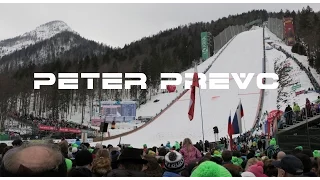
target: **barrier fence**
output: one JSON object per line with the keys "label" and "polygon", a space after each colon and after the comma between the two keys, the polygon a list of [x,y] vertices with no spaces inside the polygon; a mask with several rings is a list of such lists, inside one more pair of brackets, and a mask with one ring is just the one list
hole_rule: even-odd
{"label": "barrier fence", "polygon": [[214,44],[214,54],[215,54],[226,44],[235,36],[240,33],[246,31],[246,30],[245,26],[241,25],[242,26],[236,25],[238,26],[229,26],[229,27],[225,29],[221,32],[217,36],[213,38]]}
{"label": "barrier fence", "polygon": [[268,18],[268,29],[279,38],[282,40],[284,39],[283,33],[284,25],[282,20],[275,18]]}
{"label": "barrier fence", "polygon": [[[264,97],[265,90],[263,89],[260,90],[259,102],[257,108],[255,120],[251,131],[252,133],[258,124],[259,125],[260,118],[261,116],[261,112],[263,107]],[[266,61],[265,44],[265,27],[263,25],[263,50],[262,67],[262,72],[265,73],[266,71]],[[265,83],[265,79],[264,82],[262,83]]]}

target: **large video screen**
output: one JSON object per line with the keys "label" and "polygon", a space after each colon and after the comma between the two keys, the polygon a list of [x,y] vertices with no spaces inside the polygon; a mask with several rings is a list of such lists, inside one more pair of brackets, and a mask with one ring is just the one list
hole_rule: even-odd
{"label": "large video screen", "polygon": [[134,101],[120,101],[122,102],[116,101],[102,101],[101,104],[101,118],[105,119],[105,122],[113,122],[111,121],[120,122],[128,122],[136,119],[136,102]]}

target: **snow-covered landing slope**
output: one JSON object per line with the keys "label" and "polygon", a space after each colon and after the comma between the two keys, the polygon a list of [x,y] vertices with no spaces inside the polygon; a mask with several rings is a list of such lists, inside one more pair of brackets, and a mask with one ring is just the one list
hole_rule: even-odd
{"label": "snow-covered landing slope", "polygon": [[[177,141],[181,141],[187,137],[194,141],[199,141],[202,137],[202,132],[199,90],[197,88],[196,96],[195,115],[193,121],[189,121],[187,114],[189,105],[190,90],[177,102],[157,119],[147,126],[133,133],[121,138],[121,143],[130,144],[134,147],[140,148],[144,143],[150,146],[156,145],[157,146],[168,141],[172,142]],[[256,85],[256,80],[255,76],[246,90],[239,90],[235,83],[231,80],[229,90],[201,90],[201,98],[203,111],[204,131],[205,139],[213,142],[214,138],[212,128],[217,125],[220,130],[220,136],[226,136],[227,132],[227,123],[229,114],[232,109],[232,117],[241,97],[245,115],[243,121],[244,129],[248,130],[252,126],[255,116],[259,99],[259,90]],[[220,72],[229,73],[261,73],[262,68],[263,46],[262,29],[240,33],[229,45],[208,71],[207,74]],[[103,144],[111,144],[115,145],[119,143],[120,138],[116,138],[108,141],[104,141]]]}
{"label": "snow-covered landing slope", "polygon": [[[288,46],[275,35],[267,28],[265,28],[265,32],[267,37],[270,37],[270,40],[267,41],[272,42],[275,44],[280,46],[294,57],[300,62],[302,63],[304,67],[308,68],[309,66],[308,60],[307,56],[305,56],[294,53],[291,52],[291,46]],[[315,79],[316,79],[317,83],[320,84],[320,74],[318,74],[314,68],[310,67],[310,71]]]}
{"label": "snow-covered landing slope", "polygon": [[[164,109],[184,91],[184,87],[183,89],[184,84],[182,83],[183,84],[177,86],[177,88],[176,88],[178,92],[168,93],[160,93],[151,97],[152,98],[145,103],[147,104],[142,105],[138,108],[136,113],[138,118],[140,116],[146,117],[144,116],[150,116],[154,117],[157,113],[159,113],[161,109]],[[139,127],[143,125],[145,123],[141,123],[137,124],[129,122],[130,123],[117,123],[116,125],[116,129],[108,129],[110,136],[114,136],[123,133],[133,130],[135,126]],[[207,69],[209,65],[211,65],[218,55],[227,47],[228,43],[222,47],[217,53],[205,61],[198,65],[198,72],[203,72]],[[81,112],[78,112],[73,114],[67,118],[70,121],[74,122],[81,123],[82,116]],[[85,119],[84,120],[84,124],[90,126],[90,108],[86,107],[86,112],[84,115]],[[194,69],[195,68],[191,68],[181,73],[184,83],[184,74],[187,73],[192,73]],[[154,101],[158,98],[159,102],[154,103]],[[99,127],[98,127],[94,127],[92,128],[99,129]],[[161,92],[161,90],[158,91]]]}
{"label": "snow-covered landing slope", "polygon": [[[292,79],[292,84],[297,83],[301,84],[301,88],[297,89],[296,91],[306,90],[312,86],[312,85],[306,73],[302,70],[299,67],[295,62],[295,61],[290,58],[287,59],[286,55],[280,51],[276,49],[272,48],[273,49],[266,50],[266,72],[271,73],[275,73],[274,67],[280,67],[281,63],[289,65],[292,69],[288,74]],[[269,112],[277,109],[277,103],[281,109],[283,112],[288,104],[292,107],[294,102],[298,104],[301,108],[304,107],[307,97],[311,101],[316,100],[319,94],[314,92],[310,92],[307,94],[301,94],[297,96],[295,95],[295,91],[292,90],[292,86],[286,86],[282,92],[287,93],[287,97],[281,97],[288,101],[285,102],[281,101],[278,103],[277,102],[278,90],[266,90],[265,95],[262,112],[268,111]],[[265,28],[265,36],[271,38],[265,42],[270,42],[279,46],[280,46],[288,52],[291,52],[291,47],[287,46],[269,30],[270,29]],[[294,53],[290,54],[295,54],[295,56],[301,63],[304,60],[300,58],[307,57],[298,55]],[[270,79],[267,79],[266,82],[267,84],[272,83]],[[262,123],[265,121],[265,117],[259,121]],[[266,43],[266,47],[270,45]]]}

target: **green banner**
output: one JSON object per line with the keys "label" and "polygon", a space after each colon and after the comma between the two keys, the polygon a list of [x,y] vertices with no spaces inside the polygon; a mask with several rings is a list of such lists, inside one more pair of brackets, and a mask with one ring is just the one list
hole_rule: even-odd
{"label": "green banner", "polygon": [[292,86],[292,91],[296,91],[297,89],[301,88],[301,84],[297,84]]}
{"label": "green banner", "polygon": [[201,43],[202,55],[202,59],[205,60],[209,58],[210,54],[209,54],[208,39],[208,33],[206,32],[202,32],[201,35]]}

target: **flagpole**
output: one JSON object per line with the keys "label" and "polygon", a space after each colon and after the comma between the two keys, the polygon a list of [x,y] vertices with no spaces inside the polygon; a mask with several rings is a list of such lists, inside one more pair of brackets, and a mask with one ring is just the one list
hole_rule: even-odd
{"label": "flagpole", "polygon": [[[201,89],[199,84],[199,91],[200,105],[201,117],[202,129],[202,133],[203,147],[203,151],[205,151],[205,142],[204,133],[203,118],[202,104],[201,97],[201,91],[200,93]],[[195,72],[197,72],[197,63],[198,62],[194,61]],[[199,77],[198,78],[199,80]]]}
{"label": "flagpole", "polygon": [[[229,141],[228,150],[232,151],[232,142],[233,144],[232,139],[232,134],[229,134],[228,132],[229,137]],[[229,117],[231,120],[231,108],[230,111]],[[231,124],[232,127],[232,122],[230,122]],[[229,123],[228,121],[228,125],[229,127]],[[229,128],[228,129],[229,131]],[[230,148],[230,149],[229,150],[229,148]]]}
{"label": "flagpole", "polygon": [[201,98],[200,87],[199,90],[199,94],[200,104],[201,116],[202,130],[203,145],[203,151],[205,151],[205,146],[204,141],[205,143],[204,137],[204,133],[203,118],[202,105]]}
{"label": "flagpole", "polygon": [[[241,122],[241,128],[243,128],[244,127],[244,132],[241,133],[245,133],[246,131],[245,121],[243,117],[240,117],[240,122]],[[240,99],[240,103],[242,105],[241,98],[239,98]],[[242,124],[244,125],[242,126]],[[242,121],[243,118],[243,121]],[[243,123],[242,123],[243,122]]]}

